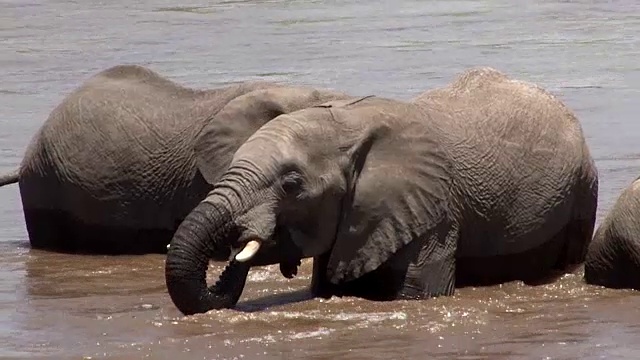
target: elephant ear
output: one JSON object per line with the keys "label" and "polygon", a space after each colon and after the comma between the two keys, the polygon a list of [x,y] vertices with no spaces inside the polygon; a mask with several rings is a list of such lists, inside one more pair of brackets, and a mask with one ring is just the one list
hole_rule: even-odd
{"label": "elephant ear", "polygon": [[[369,128],[361,133],[361,138],[347,151],[350,163],[346,176],[349,188],[343,204],[342,216],[334,245],[327,264],[327,277],[331,283],[337,284],[358,278],[376,269],[407,244],[425,236],[449,215],[450,188],[449,163],[440,145],[439,136],[430,131],[427,119],[421,119],[409,125],[405,122],[385,123],[374,118],[386,116],[378,112],[369,122]],[[335,118],[340,111],[333,110]]]}
{"label": "elephant ear", "polygon": [[208,183],[215,184],[228,167],[236,150],[256,131],[263,125],[277,116],[338,99],[351,98],[346,94],[329,90],[295,86],[293,87],[278,87],[256,90],[237,97],[228,103],[205,125],[197,137],[194,146],[197,167]]}

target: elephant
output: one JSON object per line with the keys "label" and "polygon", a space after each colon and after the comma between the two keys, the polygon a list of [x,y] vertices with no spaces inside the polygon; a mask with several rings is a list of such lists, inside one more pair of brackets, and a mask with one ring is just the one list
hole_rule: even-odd
{"label": "elephant", "polygon": [[[177,227],[189,212],[211,189],[218,175],[226,169],[235,150],[260,126],[280,114],[335,99],[348,98],[345,94],[335,91],[304,86],[292,86],[260,81],[244,82],[214,89],[198,90],[184,87],[143,66],[135,65],[117,65],[95,74],[64,98],[33,137],[17,170],[0,178],[0,186],[18,182],[30,244],[34,248],[70,253],[107,254],[131,254],[164,253]],[[207,145],[208,153],[199,155],[197,148]],[[217,146],[215,157],[211,157],[211,146]],[[211,131],[216,131],[216,138],[208,136]]]}
{"label": "elephant", "polygon": [[609,288],[640,290],[640,177],[638,177],[620,194],[613,207],[598,227],[587,251],[584,267],[584,279],[587,284],[599,285]]}
{"label": "elephant", "polygon": [[[446,87],[434,88],[406,101],[374,96],[331,101],[276,117],[256,131],[237,149],[227,170],[203,200],[186,217],[173,236],[165,261],[165,281],[171,301],[182,314],[189,315],[235,306],[243,290],[249,269],[266,261],[314,258],[310,294],[317,297],[352,296],[374,301],[427,298],[452,295],[458,286],[489,285],[515,280],[533,282],[556,278],[580,265],[593,232],[597,202],[598,174],[577,117],[558,99],[539,86],[517,80],[492,67],[472,67],[461,72]],[[207,287],[206,272],[209,260],[221,251],[232,255],[215,285]]]}

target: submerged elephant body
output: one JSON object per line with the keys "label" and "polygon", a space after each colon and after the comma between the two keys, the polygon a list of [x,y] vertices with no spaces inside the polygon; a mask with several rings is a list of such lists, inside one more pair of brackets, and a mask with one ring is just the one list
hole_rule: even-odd
{"label": "submerged elephant body", "polygon": [[597,229],[588,250],[585,261],[585,269],[584,278],[587,283],[612,288],[626,288],[640,290],[640,177],[627,187],[621,194],[610,211]]}
{"label": "submerged elephant body", "polygon": [[[569,269],[582,261],[593,231],[597,201],[598,176],[577,119],[563,104],[538,87],[510,79],[490,67],[467,70],[447,87],[429,91],[408,102],[373,97],[336,101],[277,117],[254,133],[235,153],[229,168],[206,198],[187,217],[174,236],[166,261],[166,279],[170,297],[181,312],[189,314],[235,305],[253,259],[271,251],[273,244],[289,243],[292,250],[285,256],[314,257],[312,291],[317,296],[352,295],[376,300],[415,299],[452,294],[456,285],[494,283],[518,279],[535,281]],[[207,289],[205,275],[208,259],[230,247],[236,255],[215,287]]]}
{"label": "submerged elephant body", "polygon": [[[93,76],[71,93],[55,108],[29,145],[19,170],[14,177],[19,183],[26,225],[32,247],[68,252],[115,254],[163,252],[180,222],[211,190],[211,186],[197,167],[197,153],[194,149],[201,134],[219,125],[224,130],[218,138],[205,141],[218,141],[226,147],[207,163],[206,171],[209,176],[225,169],[237,147],[259,127],[282,112],[255,104],[246,109],[256,112],[251,123],[229,117],[228,113],[239,113],[237,103],[249,104],[248,97],[287,97],[294,91],[298,97],[289,105],[292,109],[330,100],[341,97],[338,93],[301,87],[291,87],[265,82],[248,82],[210,90],[196,90],[183,87],[142,66],[120,65],[105,70]],[[237,104],[227,111],[226,105]]]}

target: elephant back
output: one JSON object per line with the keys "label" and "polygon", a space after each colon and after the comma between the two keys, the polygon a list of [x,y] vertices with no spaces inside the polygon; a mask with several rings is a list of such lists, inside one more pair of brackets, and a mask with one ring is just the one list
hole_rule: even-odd
{"label": "elephant back", "polygon": [[[587,148],[579,121],[564,104],[539,86],[510,78],[493,68],[475,68],[464,72],[448,86],[423,93],[411,101],[426,109],[447,131],[447,149],[452,160],[454,189],[462,199],[461,214],[464,220],[458,255],[489,256],[521,252],[538,245],[535,241],[543,241],[562,229],[568,221],[585,177],[595,177],[595,168]],[[485,242],[472,240],[480,234],[490,234],[493,238]]]}
{"label": "elephant back", "polygon": [[246,83],[213,90],[197,90],[183,87],[141,66],[121,65],[103,71],[93,76],[67,96],[52,112],[29,146],[21,168],[22,175],[23,203],[28,208],[48,207],[73,213],[87,222],[139,227],[166,227],[183,217],[208,191],[209,187],[196,170],[193,149],[194,138],[209,118],[227,102],[250,88]]}

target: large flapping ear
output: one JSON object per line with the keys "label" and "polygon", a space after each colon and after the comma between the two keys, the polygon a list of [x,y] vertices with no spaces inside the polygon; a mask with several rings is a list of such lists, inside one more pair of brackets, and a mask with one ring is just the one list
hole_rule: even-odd
{"label": "large flapping ear", "polygon": [[232,100],[220,110],[202,130],[198,136],[195,143],[196,164],[205,179],[212,184],[216,183],[221,175],[225,172],[236,150],[256,131],[264,124],[280,115],[290,113],[305,108],[321,104],[333,100],[350,98],[348,94],[316,88],[292,86],[261,89],[247,93]]}
{"label": "large flapping ear", "polygon": [[449,212],[450,180],[449,164],[437,139],[426,126],[420,125],[405,127],[393,122],[384,125],[372,118],[367,129],[348,151],[349,165],[346,169],[348,188],[342,211],[342,216],[327,268],[327,279],[335,284],[355,279],[378,268],[402,247],[423,236],[440,223]]}

